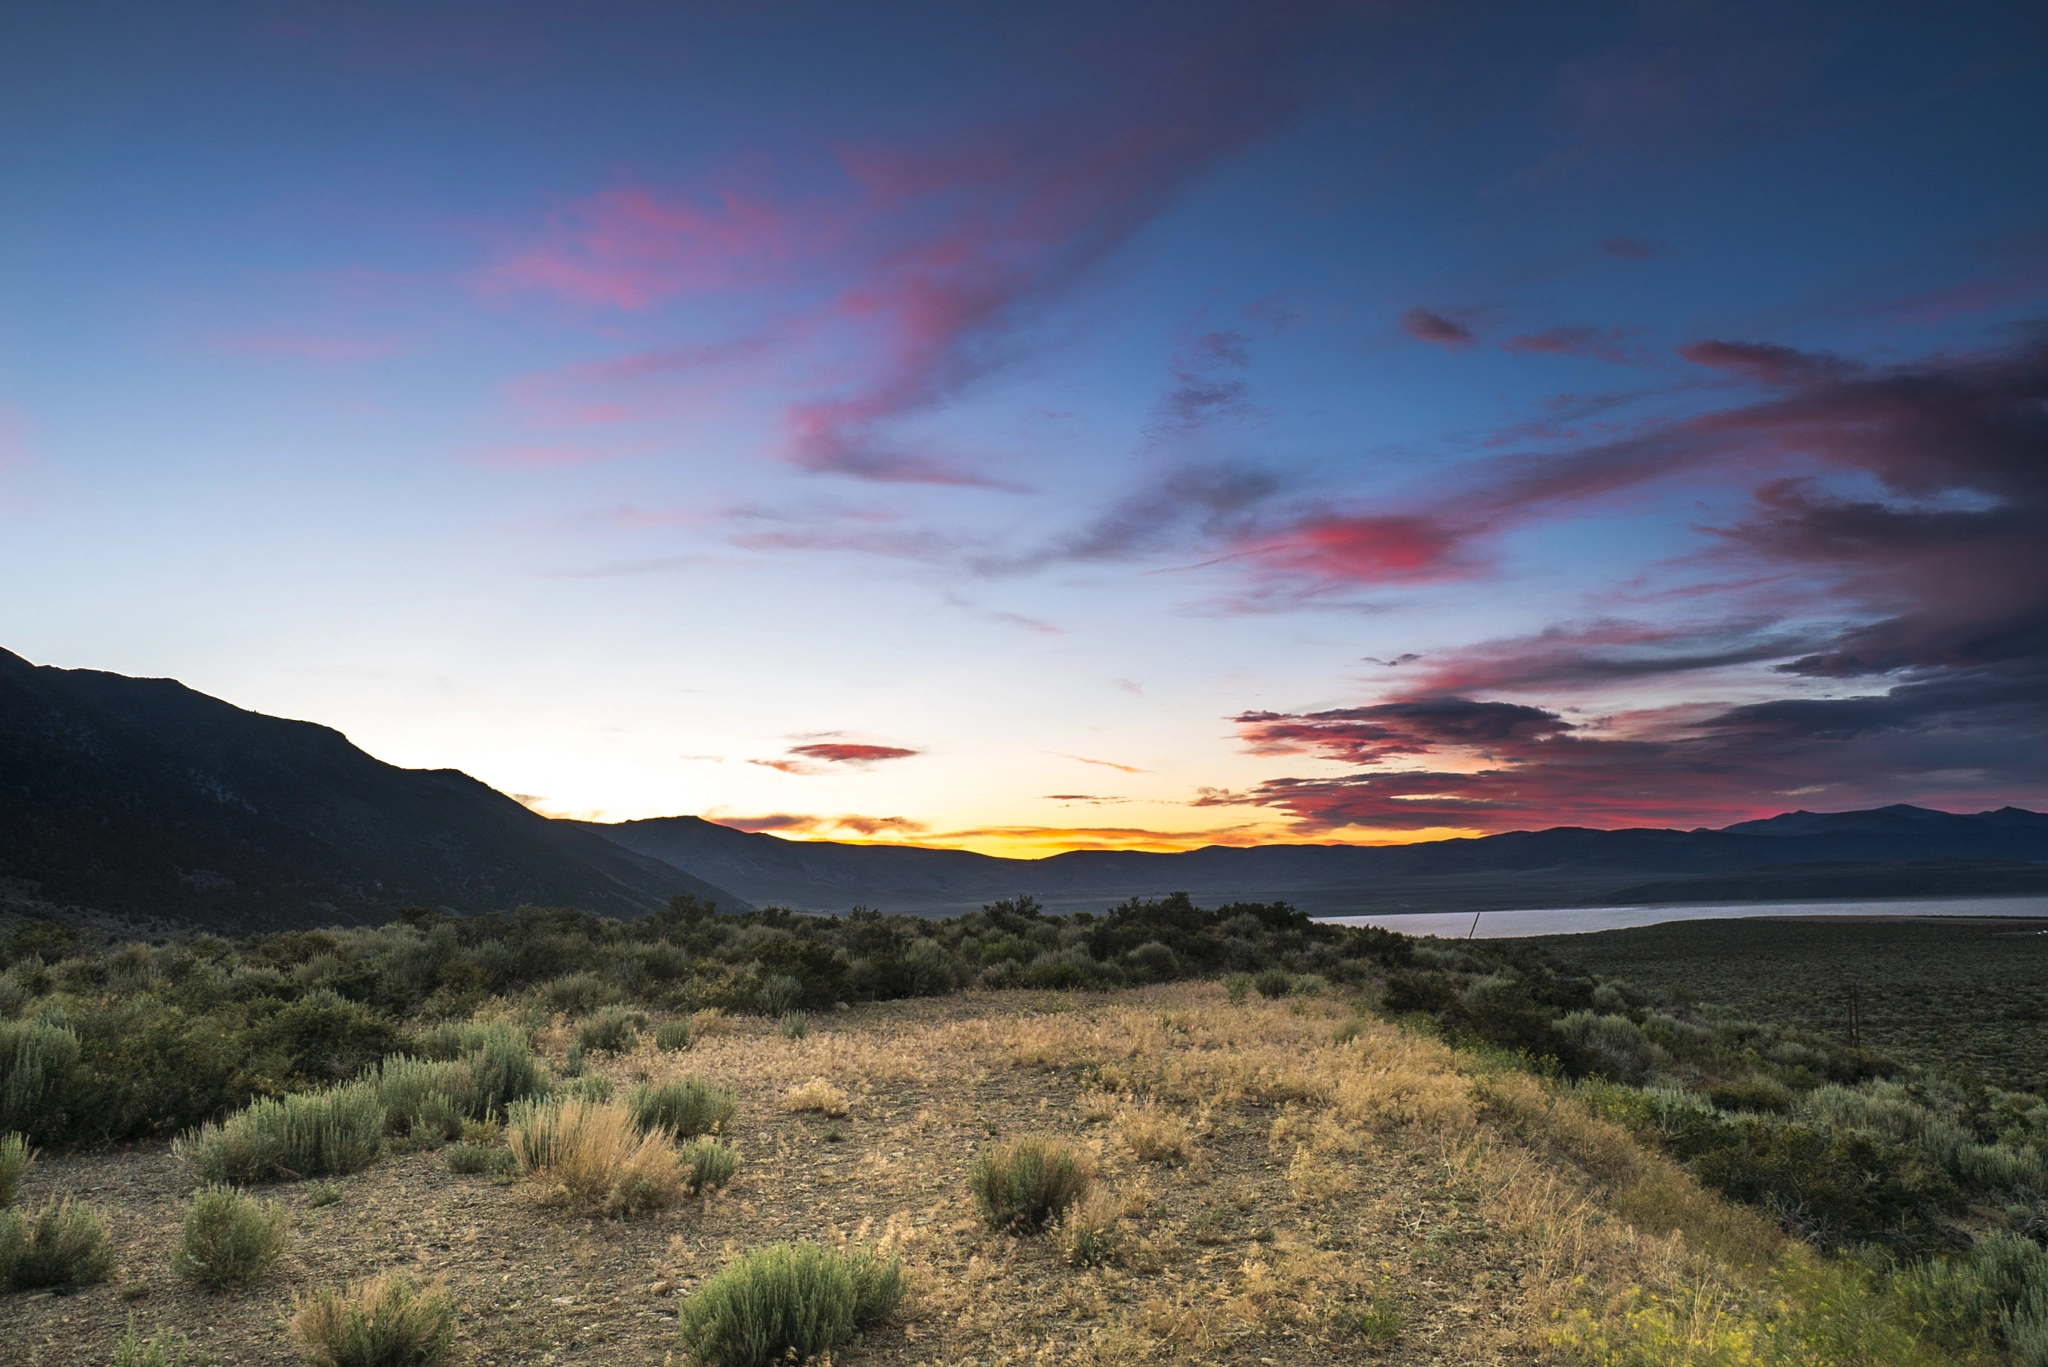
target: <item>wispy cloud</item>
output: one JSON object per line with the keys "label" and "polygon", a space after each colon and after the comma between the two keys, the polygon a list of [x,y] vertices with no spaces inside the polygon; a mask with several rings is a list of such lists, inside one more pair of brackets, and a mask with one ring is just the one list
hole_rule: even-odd
{"label": "wispy cloud", "polygon": [[1131,774],[1140,774],[1150,772],[1144,769],[1116,762],[1059,752],[1046,751],[1059,757],[1090,765],[1108,768]]}
{"label": "wispy cloud", "polygon": [[[481,288],[498,296],[540,292],[569,305],[647,315],[712,294],[751,297],[766,321],[749,336],[764,340],[792,396],[782,409],[782,458],[804,469],[872,481],[1019,489],[1026,483],[988,453],[948,450],[902,436],[903,421],[938,409],[1037,343],[1031,332],[1044,313],[1215,164],[1271,132],[1291,115],[1305,87],[1296,59],[1312,50],[1316,24],[1247,7],[1207,33],[1100,54],[1119,74],[1082,106],[960,132],[921,146],[845,146],[838,180],[792,194],[771,184],[667,190],[632,184],[557,206],[535,237],[482,274]],[[1183,398],[1196,408],[1232,402],[1227,389]]]}

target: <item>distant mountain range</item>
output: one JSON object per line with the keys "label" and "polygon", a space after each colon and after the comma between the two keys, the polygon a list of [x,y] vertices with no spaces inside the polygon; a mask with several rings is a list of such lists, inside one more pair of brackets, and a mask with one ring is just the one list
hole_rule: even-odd
{"label": "distant mountain range", "polygon": [[15,904],[77,906],[128,917],[156,917],[235,931],[378,920],[414,903],[474,914],[524,903],[567,904],[628,918],[662,906],[673,892],[692,892],[738,908],[743,898],[570,824],[552,821],[459,771],[401,769],[370,757],[331,728],[245,711],[171,681],[38,666],[0,650],[0,893]]}
{"label": "distant mountain range", "polygon": [[1033,861],[892,846],[790,841],[684,816],[585,826],[628,849],[685,868],[759,903],[838,913],[861,901],[892,911],[950,915],[1000,897],[1030,893],[1055,910],[1096,909],[1127,896],[1186,891],[1203,902],[1286,900],[1314,914],[1524,908],[1624,901],[2007,894],[2048,890],[2048,816],[2013,808],[1965,816],[1900,805],[1870,811],[1823,814],[1796,812],[1715,830],[1561,828],[1400,846],[1282,845],[1161,853],[1076,851]]}
{"label": "distant mountain range", "polygon": [[858,904],[923,915],[954,914],[1002,897],[1031,894],[1054,910],[1099,910],[1124,898],[1186,891],[1205,903],[1286,900],[1315,914],[1548,907],[1615,901],[1708,901],[2048,892],[2048,816],[2015,808],[1962,816],[1903,805],[1827,815],[1800,811],[1711,831],[1554,829],[1403,846],[1277,845],[1171,853],[1074,852],[1031,861],[897,846],[791,841],[684,816],[611,824],[548,820],[458,770],[405,770],[368,756],[331,728],[249,712],[170,681],[37,666],[0,650],[0,910],[69,908],[243,930],[382,920],[408,904],[475,913],[537,903],[636,917],[687,891],[734,911],[755,904],[841,914]]}

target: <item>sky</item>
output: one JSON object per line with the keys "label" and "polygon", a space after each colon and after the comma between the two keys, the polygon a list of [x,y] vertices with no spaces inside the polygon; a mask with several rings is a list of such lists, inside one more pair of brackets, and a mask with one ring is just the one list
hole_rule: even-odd
{"label": "sky", "polygon": [[39,663],[172,678],[252,710],[326,723],[393,764],[465,770],[543,812],[612,821],[684,813],[795,838],[901,841],[1014,855],[1290,841],[1386,843],[1558,825],[1710,827],[1796,808],[2048,806],[2048,10],[2031,4],[1444,3],[738,4],[29,4],[11,9],[0,83],[0,645]]}

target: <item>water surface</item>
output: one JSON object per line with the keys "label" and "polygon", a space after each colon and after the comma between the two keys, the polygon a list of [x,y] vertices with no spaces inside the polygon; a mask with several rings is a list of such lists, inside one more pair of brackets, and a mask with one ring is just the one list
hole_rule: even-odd
{"label": "water surface", "polygon": [[1332,924],[1377,926],[1413,935],[1434,935],[1450,938],[1509,938],[1543,935],[1587,933],[1685,920],[1788,916],[1811,917],[1972,916],[2048,918],[2048,895],[1990,898],[1624,906],[1533,910],[1488,911],[1475,913],[1401,913],[1316,918]]}

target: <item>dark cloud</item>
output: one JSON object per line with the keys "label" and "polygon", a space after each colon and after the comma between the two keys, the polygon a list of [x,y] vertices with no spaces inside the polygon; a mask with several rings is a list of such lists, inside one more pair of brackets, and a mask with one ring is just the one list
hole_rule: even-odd
{"label": "dark cloud", "polygon": [[1399,319],[1402,329],[1412,337],[1430,343],[1452,348],[1472,345],[1476,339],[1474,331],[1468,324],[1453,317],[1416,305],[1405,311]]}
{"label": "dark cloud", "polygon": [[1397,755],[1426,754],[1441,745],[1485,748],[1569,731],[1571,727],[1554,714],[1538,708],[1502,702],[1481,702],[1459,697],[1437,697],[1294,715],[1251,711],[1233,719],[1254,753],[1308,752],[1362,764]]}
{"label": "dark cloud", "polygon": [[[1275,778],[1246,793],[1205,795],[1201,803],[1274,806],[1311,828],[1719,821],[1782,809],[1791,800],[1840,806],[1889,802],[2039,805],[2048,794],[2048,334],[2036,332],[2004,351],[1943,355],[1883,368],[1772,344],[1708,341],[1684,348],[1684,357],[1765,392],[1761,399],[1660,425],[1549,460],[1498,463],[1488,500],[1415,517],[1410,526],[1431,529],[1429,566],[1455,568],[1474,538],[1587,498],[1682,469],[1713,478],[1757,478],[1746,515],[1708,530],[1722,551],[1783,604],[1782,611],[1686,625],[1602,621],[1436,654],[1416,696],[1355,708],[1300,714],[1246,713],[1235,720],[1255,753],[1300,752],[1357,766],[1362,772],[1335,778]],[[1588,721],[1568,721],[1565,710],[1473,698],[1484,689],[1536,695],[1702,673],[1769,665],[1789,695],[1731,706],[1700,699]],[[1308,559],[1300,549],[1271,561],[1281,570],[1383,583],[1415,572],[1362,557]],[[1741,600],[1742,578],[1702,591]],[[1309,534],[1330,526],[1328,515],[1299,524]],[[1833,683],[1847,696],[1811,696]]]}

